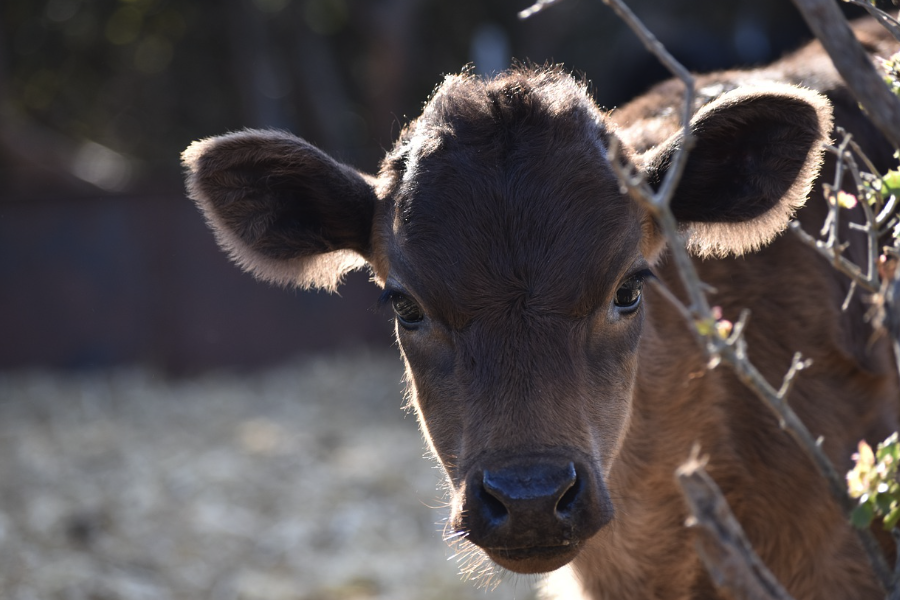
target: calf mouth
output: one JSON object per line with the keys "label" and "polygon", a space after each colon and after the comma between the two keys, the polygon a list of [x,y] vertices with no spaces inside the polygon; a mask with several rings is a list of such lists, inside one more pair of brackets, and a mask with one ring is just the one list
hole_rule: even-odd
{"label": "calf mouth", "polygon": [[563,567],[576,557],[581,548],[579,543],[568,543],[564,545],[526,547],[520,548],[486,548],[482,549],[491,560],[503,568],[521,574],[538,574],[550,572]]}

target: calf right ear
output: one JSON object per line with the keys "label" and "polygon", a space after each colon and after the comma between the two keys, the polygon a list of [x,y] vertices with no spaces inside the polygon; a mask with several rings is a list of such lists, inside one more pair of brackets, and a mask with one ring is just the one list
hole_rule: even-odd
{"label": "calf right ear", "polygon": [[220,245],[238,265],[261,279],[283,285],[334,290],[346,272],[364,265],[370,253],[373,218],[377,198],[370,177],[336,161],[304,140],[284,132],[247,130],[195,142],[182,154],[188,193],[203,212]]}
{"label": "calf right ear", "polygon": [[[803,206],[822,164],[824,145],[832,131],[832,110],[828,99],[814,91],[785,84],[765,83],[735,89],[722,95],[699,110],[690,123],[696,144],[689,154],[684,172],[672,198],[671,208],[676,218],[689,232],[688,247],[696,256],[738,255],[761,248],[786,228],[795,211]],[[655,187],[663,180],[683,142],[680,132],[649,153],[646,164],[648,181]]]}

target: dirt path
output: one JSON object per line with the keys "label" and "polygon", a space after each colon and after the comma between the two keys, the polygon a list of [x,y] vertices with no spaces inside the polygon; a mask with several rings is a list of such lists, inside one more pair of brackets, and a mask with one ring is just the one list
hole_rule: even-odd
{"label": "dirt path", "polygon": [[397,356],[361,355],[321,358],[249,375],[219,374],[171,382],[141,369],[73,375],[42,372],[0,373],[0,598],[7,600],[449,600],[453,599],[526,600],[533,598],[531,579],[510,577],[491,593],[461,580],[451,550],[440,540],[440,511],[439,473],[428,460],[413,417],[401,411],[401,366]]}

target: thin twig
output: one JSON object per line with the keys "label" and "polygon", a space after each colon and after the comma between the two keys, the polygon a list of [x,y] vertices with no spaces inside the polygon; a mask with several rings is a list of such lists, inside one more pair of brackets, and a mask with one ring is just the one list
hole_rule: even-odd
{"label": "thin twig", "polygon": [[799,224],[795,221],[789,225],[792,232],[799,236],[802,241],[817,251],[823,256],[828,259],[835,268],[857,282],[857,283],[868,291],[874,293],[880,290],[880,285],[878,281],[874,281],[865,276],[859,267],[839,254],[835,249],[841,246],[829,247],[826,243],[816,239],[805,232]]}
{"label": "thin twig", "polygon": [[858,285],[857,281],[855,279],[851,279],[851,283],[844,301],[841,306],[842,312],[846,312],[849,308],[850,304]]}
{"label": "thin twig", "polygon": [[861,0],[843,0],[847,3],[864,8],[872,16],[894,36],[900,42],[900,23],[893,17],[867,1]]}
{"label": "thin twig", "polygon": [[753,550],[739,523],[731,511],[721,491],[705,470],[706,459],[697,458],[696,446],[691,457],[676,472],[676,480],[680,486],[692,515],[688,524],[698,530],[697,550],[717,587],[731,590],[733,597],[745,600],[792,600],[790,596]]}
{"label": "thin twig", "polygon": [[878,216],[876,221],[880,231],[884,228],[887,223],[894,217],[899,205],[897,195],[892,194],[886,202],[884,207]]}
{"label": "thin twig", "polygon": [[[681,303],[668,287],[656,278],[652,278],[650,281],[656,291],[660,293],[682,316],[686,322],[691,323],[695,318],[691,311]],[[698,344],[701,348],[706,345],[706,339],[696,327],[689,327],[690,330]],[[710,356],[710,360],[718,360],[718,357]]]}
{"label": "thin twig", "polygon": [[524,20],[541,11],[561,1],[562,0],[537,0],[533,5],[519,12],[518,17]]}
{"label": "thin twig", "polygon": [[[864,225],[850,223],[850,227],[864,232],[867,236],[867,275],[869,279],[878,280],[879,234],[879,228],[877,222],[877,217],[874,213],[868,197],[865,197],[865,183],[852,153],[846,152],[844,159],[856,186],[858,198],[857,202],[862,206],[866,221]],[[848,134],[847,138],[848,142],[852,142],[852,138]]]}
{"label": "thin twig", "polygon": [[875,166],[848,132],[842,127],[835,127],[838,135],[849,137],[849,142],[851,147],[856,154],[864,162],[867,172],[873,175],[878,179],[881,179],[881,175]]}
{"label": "thin twig", "polygon": [[781,387],[777,393],[778,397],[785,401],[790,393],[797,375],[800,371],[811,366],[812,362],[810,359],[802,360],[802,354],[797,351],[792,358],[792,362],[788,372],[785,376]]}
{"label": "thin twig", "polygon": [[839,8],[834,0],[793,0],[807,24],[828,53],[839,73],[858,102],[865,108],[867,115],[895,148],[900,148],[900,100],[892,94],[873,65],[868,55],[856,39]]}
{"label": "thin twig", "polygon": [[[878,293],[882,287],[878,272],[879,240],[881,229],[878,223],[879,216],[875,215],[865,194],[865,182],[852,153],[847,150],[852,147],[867,165],[869,162],[857,145],[853,143],[850,135],[842,131],[838,132],[845,137],[838,147],[826,145],[825,149],[837,156],[835,177],[832,185],[823,185],[829,211],[820,234],[827,236],[825,240],[818,240],[803,230],[799,223],[795,221],[790,224],[790,229],[807,245],[829,260],[835,268],[849,277],[852,282],[873,294]],[[864,232],[867,237],[867,258],[865,271],[842,255],[847,245],[839,240],[839,216],[841,208],[837,199],[837,195],[843,186],[843,174],[845,170],[850,172],[857,190],[857,201],[861,206],[866,220],[865,224],[850,223],[849,227]]]}
{"label": "thin twig", "polygon": [[[780,390],[775,390],[747,358],[743,340],[739,338],[737,343],[731,342],[719,345],[718,353],[722,358],[735,372],[739,379],[759,397],[778,416],[781,427],[792,437],[811,459],[826,480],[830,493],[847,519],[855,507],[853,500],[848,496],[844,479],[839,475],[819,444],[788,404],[786,396],[779,392],[790,392],[793,381],[800,369],[799,357],[795,357],[791,368],[782,383]],[[886,590],[892,589],[892,578],[877,541],[868,529],[857,529],[856,532],[865,550],[876,575]]]}

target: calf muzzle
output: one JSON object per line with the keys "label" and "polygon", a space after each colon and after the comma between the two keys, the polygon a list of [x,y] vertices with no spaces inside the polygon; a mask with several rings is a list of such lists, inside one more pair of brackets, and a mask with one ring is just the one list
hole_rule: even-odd
{"label": "calf muzzle", "polygon": [[494,460],[472,470],[466,478],[461,511],[457,520],[457,530],[465,532],[467,539],[482,548],[494,562],[507,569],[521,573],[539,573],[557,569],[572,560],[580,550],[581,543],[592,536],[613,517],[612,505],[602,479],[587,460],[568,458],[573,454],[554,455],[518,456],[505,461]]}

